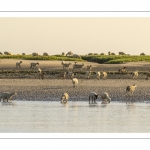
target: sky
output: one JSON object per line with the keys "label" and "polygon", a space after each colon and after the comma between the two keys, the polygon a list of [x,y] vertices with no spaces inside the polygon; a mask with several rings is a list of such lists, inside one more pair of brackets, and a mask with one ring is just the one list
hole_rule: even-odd
{"label": "sky", "polygon": [[35,51],[41,55],[46,52],[50,55],[60,54],[63,52],[68,53],[66,52],[71,51],[75,54],[84,55],[90,53],[104,53],[108,54],[109,51],[113,52],[117,54],[121,51],[131,55],[138,55],[143,52],[147,55],[150,55],[150,18],[114,18],[116,17],[105,18],[101,17],[97,18],[92,17],[86,18],[75,18],[71,17],[63,18],[48,18],[44,17],[34,18],[29,17],[27,18],[19,18],[17,17],[7,18],[3,17],[5,18],[0,18],[0,50],[3,54],[5,50],[14,54],[23,54],[21,53],[31,54]]}

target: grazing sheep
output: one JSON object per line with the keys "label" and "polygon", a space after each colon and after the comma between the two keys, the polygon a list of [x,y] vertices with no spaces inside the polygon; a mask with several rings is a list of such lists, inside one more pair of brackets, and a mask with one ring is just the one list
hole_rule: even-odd
{"label": "grazing sheep", "polygon": [[102,78],[105,79],[107,78],[107,73],[103,71],[102,74]]}
{"label": "grazing sheep", "polygon": [[148,72],[146,78],[147,81],[150,76],[150,72]]}
{"label": "grazing sheep", "polygon": [[101,73],[98,71],[96,73],[96,77],[99,81]]}
{"label": "grazing sheep", "polygon": [[69,71],[67,75],[69,77],[67,78],[73,79],[74,77],[74,73]]}
{"label": "grazing sheep", "polygon": [[91,75],[91,71],[86,71],[86,78],[89,79]]}
{"label": "grazing sheep", "polygon": [[118,70],[119,75],[120,74],[127,73],[126,67],[122,67],[124,68]]}
{"label": "grazing sheep", "polygon": [[73,54],[73,58],[81,58],[81,56],[77,54]]}
{"label": "grazing sheep", "polygon": [[110,103],[111,99],[109,96],[110,95],[106,92],[103,92],[101,95],[102,100],[102,104],[105,104]]}
{"label": "grazing sheep", "polygon": [[16,68],[19,69],[21,68],[21,65],[22,61],[18,62],[16,62]]}
{"label": "grazing sheep", "polygon": [[138,86],[134,84],[135,85],[127,86],[126,89],[126,94],[129,94],[133,96],[133,94],[135,90],[135,88]]}
{"label": "grazing sheep", "polygon": [[66,77],[66,72],[61,72],[58,74],[58,78],[61,78],[65,79]]}
{"label": "grazing sheep", "polygon": [[8,100],[12,98],[12,96],[16,95],[18,93],[14,92],[4,92],[0,93],[0,100],[3,99],[3,103],[5,99],[6,99],[8,103]]}
{"label": "grazing sheep", "polygon": [[41,72],[41,74],[39,71],[38,76],[39,74],[39,79],[42,79],[43,80],[46,74]]}
{"label": "grazing sheep", "polygon": [[64,71],[65,69],[69,70],[69,67],[73,64],[69,63],[65,63],[63,60],[62,62],[63,67]]}
{"label": "grazing sheep", "polygon": [[92,69],[92,65],[87,65],[87,71],[91,71]]}
{"label": "grazing sheep", "polygon": [[119,52],[119,55],[127,55],[123,52]]}
{"label": "grazing sheep", "polygon": [[138,71],[134,71],[132,74],[133,78],[134,79],[138,77]]}
{"label": "grazing sheep", "polygon": [[145,56],[145,53],[144,53],[139,54]]}
{"label": "grazing sheep", "polygon": [[73,54],[74,53],[70,51],[65,55],[68,56],[72,56]]}
{"label": "grazing sheep", "polygon": [[76,61],[75,64],[73,66],[73,71],[76,69],[80,69],[81,72],[84,65],[84,63],[80,64],[76,64],[78,63]]}
{"label": "grazing sheep", "polygon": [[38,63],[32,62],[30,64],[30,69],[33,68],[34,68],[38,65],[40,64],[37,62]]}
{"label": "grazing sheep", "polygon": [[32,56],[38,56],[38,53],[34,53],[36,52],[32,53]]}
{"label": "grazing sheep", "polygon": [[69,98],[69,97],[68,93],[63,93],[62,97],[61,98],[61,103],[67,103]]}
{"label": "grazing sheep", "polygon": [[96,100],[98,97],[97,93],[93,92],[90,92],[89,95],[89,105],[90,103],[91,98],[92,100],[92,104],[93,102],[96,103]]}
{"label": "grazing sheep", "polygon": [[49,56],[48,53],[44,52],[43,55],[44,56]]}
{"label": "grazing sheep", "polygon": [[41,73],[42,71],[39,67],[38,69],[38,73]]}
{"label": "grazing sheep", "polygon": [[25,55],[25,53],[22,53],[22,55]]}
{"label": "grazing sheep", "polygon": [[78,79],[77,78],[73,78],[72,81],[73,87],[75,87],[78,83]]}
{"label": "grazing sheep", "polygon": [[9,52],[5,51],[4,54],[7,55],[11,55],[11,52]]}

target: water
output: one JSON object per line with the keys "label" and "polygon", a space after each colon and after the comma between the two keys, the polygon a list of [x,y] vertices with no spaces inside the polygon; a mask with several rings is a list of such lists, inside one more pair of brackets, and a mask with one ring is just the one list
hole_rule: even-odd
{"label": "water", "polygon": [[112,102],[106,105],[101,105],[101,102],[95,105],[89,105],[87,101],[77,101],[75,102],[69,101],[68,104],[62,104],[58,101],[50,102],[52,101],[15,101],[8,103],[0,103],[0,132],[3,133],[63,133],[121,133],[129,133],[133,132],[138,133],[146,133],[150,132],[150,103],[135,103],[126,105],[125,102]]}

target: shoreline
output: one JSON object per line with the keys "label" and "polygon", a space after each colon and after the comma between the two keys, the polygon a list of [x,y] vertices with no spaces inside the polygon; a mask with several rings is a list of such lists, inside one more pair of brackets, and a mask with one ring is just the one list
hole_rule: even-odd
{"label": "shoreline", "polygon": [[132,98],[132,100],[141,102],[145,100],[145,101],[149,101],[150,100],[150,96],[149,89],[150,81],[144,80],[117,79],[113,80],[114,79],[100,80],[92,80],[94,79],[87,80],[83,79],[79,79],[79,83],[77,87],[73,89],[72,81],[67,79],[55,79],[51,80],[47,79],[42,80],[36,79],[0,79],[0,92],[11,92],[16,91],[17,95],[13,96],[12,99],[13,100],[41,101],[60,101],[60,99],[63,93],[66,92],[69,94],[69,100],[76,101],[87,101],[88,103],[88,98],[89,92],[95,92],[99,95],[97,101],[101,101],[100,96],[102,92],[106,92],[110,95],[111,101],[126,101],[129,97],[125,96],[126,86],[135,84],[138,86],[137,87]]}

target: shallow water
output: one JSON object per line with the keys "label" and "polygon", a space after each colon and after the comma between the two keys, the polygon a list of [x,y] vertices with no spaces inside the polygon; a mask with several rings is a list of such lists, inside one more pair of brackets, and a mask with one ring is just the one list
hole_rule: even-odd
{"label": "shallow water", "polygon": [[7,133],[36,133],[34,132],[41,133],[100,133],[109,133],[113,132],[118,133],[128,133],[132,132],[139,133],[143,132],[147,133],[150,132],[150,103],[138,103],[138,102],[128,105],[124,102],[112,102],[106,105],[102,105],[100,101],[97,105],[88,104],[88,102],[82,101],[69,101],[68,104],[62,104],[57,101],[51,102],[53,101],[14,101],[9,103],[5,102],[0,104],[0,132]]}

